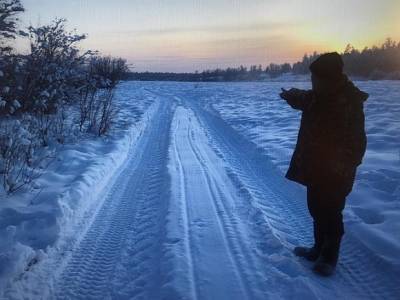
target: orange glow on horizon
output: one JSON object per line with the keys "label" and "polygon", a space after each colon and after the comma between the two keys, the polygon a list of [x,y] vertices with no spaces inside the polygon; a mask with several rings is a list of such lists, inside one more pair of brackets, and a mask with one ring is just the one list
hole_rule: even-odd
{"label": "orange glow on horizon", "polygon": [[40,0],[41,6],[36,5],[38,0],[23,0],[27,12],[23,16],[25,25],[37,23],[38,17],[41,23],[47,23],[56,16],[68,18],[70,27],[88,34],[89,38],[82,44],[82,48],[96,49],[102,53],[127,58],[138,70],[163,71],[193,71],[219,67],[223,68],[243,65],[294,62],[301,60],[305,53],[333,51],[343,52],[348,43],[359,49],[381,44],[389,37],[400,42],[400,19],[397,15],[400,10],[400,0],[285,0],[281,1],[269,0],[235,1],[219,0],[177,0],[170,2],[151,0],[141,2],[133,1],[122,1],[118,7],[106,0],[83,0],[59,3],[49,0]]}

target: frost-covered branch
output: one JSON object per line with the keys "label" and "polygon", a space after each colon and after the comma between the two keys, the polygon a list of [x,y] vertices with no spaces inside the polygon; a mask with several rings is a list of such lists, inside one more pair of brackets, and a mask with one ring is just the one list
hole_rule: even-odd
{"label": "frost-covered branch", "polygon": [[[71,132],[90,132],[99,136],[107,134],[111,126],[115,111],[113,100],[114,90],[127,69],[125,60],[120,58],[100,57],[97,52],[89,50],[82,53],[78,47],[79,43],[86,38],[86,35],[66,30],[66,19],[57,19],[48,25],[28,28],[30,43],[30,53],[26,55],[13,54],[9,51],[0,57],[0,170],[4,190],[10,193],[27,184],[38,176],[37,165],[43,156],[36,153],[43,152],[54,143],[64,143]],[[0,17],[2,22],[15,17],[17,13],[24,10],[18,1],[1,1],[1,13],[8,9],[7,14]],[[1,27],[1,37],[14,38],[17,33],[17,23],[13,21],[10,27]],[[6,31],[14,37],[7,36]]]}

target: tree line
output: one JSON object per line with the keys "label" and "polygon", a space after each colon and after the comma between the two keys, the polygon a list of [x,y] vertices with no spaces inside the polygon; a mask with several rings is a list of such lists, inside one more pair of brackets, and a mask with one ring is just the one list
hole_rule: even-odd
{"label": "tree line", "polygon": [[[98,52],[90,50],[83,52],[77,47],[87,36],[66,29],[66,19],[56,19],[47,25],[20,29],[18,16],[24,12],[24,7],[19,0],[0,0],[0,176],[4,191],[11,193],[31,182],[38,176],[49,154],[46,150],[53,143],[63,144],[68,136],[91,133],[100,136],[106,134],[111,126],[116,112],[113,100],[115,87],[128,70],[125,59],[100,56]],[[29,39],[29,54],[20,54],[13,48],[13,41],[17,38]]]}
{"label": "tree line", "polygon": [[[292,64],[288,63],[278,64],[272,63],[265,67],[261,65],[254,65],[249,68],[242,66],[236,68],[232,68],[208,70],[202,72],[188,73],[133,72],[128,74],[127,79],[148,81],[151,80],[190,81],[260,81],[278,77],[284,74],[304,75],[309,74],[309,66],[320,54],[316,52],[302,56],[302,60]],[[341,54],[345,65],[344,69],[347,75],[360,78],[376,80],[381,79],[400,79],[400,43],[389,38],[380,46],[366,47],[360,51],[349,44]]]}

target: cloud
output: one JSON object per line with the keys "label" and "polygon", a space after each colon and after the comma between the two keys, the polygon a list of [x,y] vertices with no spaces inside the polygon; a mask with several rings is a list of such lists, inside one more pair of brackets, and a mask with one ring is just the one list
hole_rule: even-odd
{"label": "cloud", "polygon": [[225,33],[252,32],[257,32],[280,31],[285,30],[289,28],[294,28],[301,24],[294,22],[264,22],[262,23],[239,24],[225,25],[199,26],[177,27],[156,28],[136,30],[124,30],[104,32],[103,31],[102,35],[109,35],[113,36],[117,35],[124,36],[134,36],[138,37],[142,36],[145,37],[154,36],[177,35],[185,34],[210,33],[216,34]]}

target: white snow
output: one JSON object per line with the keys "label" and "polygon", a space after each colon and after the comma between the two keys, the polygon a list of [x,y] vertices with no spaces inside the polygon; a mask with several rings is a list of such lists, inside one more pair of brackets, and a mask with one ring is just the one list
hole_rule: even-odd
{"label": "white snow", "polygon": [[57,159],[36,183],[34,193],[17,195],[0,201],[0,296],[13,299],[55,298],[60,299],[215,299],[397,299],[399,295],[400,245],[400,136],[400,84],[391,81],[357,82],[357,86],[371,94],[365,106],[368,140],[368,150],[346,209],[346,233],[337,272],[332,278],[320,278],[310,271],[311,265],[293,256],[292,249],[297,244],[311,243],[311,221],[306,208],[304,188],[283,178],[295,144],[300,115],[277,97],[281,87],[309,88],[309,82],[290,78],[290,81],[253,83],[208,83],[126,82],[119,87],[117,99],[121,110],[113,135],[103,140],[90,139],[75,145],[68,145],[58,151]]}
{"label": "white snow", "polygon": [[79,237],[75,236],[85,220],[81,219],[90,215],[99,207],[102,193],[113,176],[125,161],[130,150],[142,133],[157,104],[154,97],[138,86],[130,83],[122,83],[119,88],[116,98],[119,112],[113,134],[101,139],[92,138],[59,148],[55,154],[56,158],[42,176],[35,182],[31,191],[4,196],[0,200],[0,292],[12,280],[17,276],[23,276],[31,265],[41,259],[46,251],[54,247],[58,248]]}

